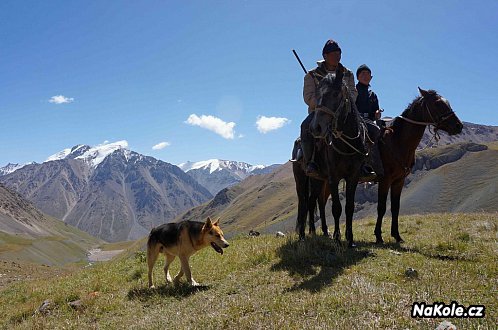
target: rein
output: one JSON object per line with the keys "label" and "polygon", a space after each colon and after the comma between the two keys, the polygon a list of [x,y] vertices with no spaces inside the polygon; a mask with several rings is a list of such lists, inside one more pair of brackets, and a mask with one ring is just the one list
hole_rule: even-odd
{"label": "rein", "polygon": [[[340,111],[346,113],[344,124],[346,121],[348,116],[351,111],[351,104],[349,99],[347,96],[342,99],[340,103],[335,112],[327,107],[322,105],[316,108],[315,110],[324,112],[332,117],[332,122],[327,129],[327,133],[324,138],[327,144],[333,148],[337,152],[342,155],[351,156],[357,153],[363,156],[368,156],[368,153],[364,153],[359,150],[349,142],[346,140],[354,140],[360,138],[361,132],[359,129],[357,136],[353,137],[347,135],[342,131],[337,129],[338,125],[339,116],[335,114]],[[346,152],[339,150],[337,146],[335,146],[333,142],[333,138],[338,139],[355,151],[351,152]],[[365,129],[363,131],[365,136],[366,127],[362,127]],[[327,136],[332,136],[332,138],[328,139]],[[346,88],[346,94],[348,96],[348,92]]]}
{"label": "rein", "polygon": [[[434,118],[426,102],[424,102],[425,107],[430,118],[433,122],[427,122],[417,121],[400,115],[398,117],[412,124],[424,126],[429,126],[429,131],[432,135],[432,136],[429,142],[422,150],[428,147],[431,141],[435,140],[437,145],[440,138],[438,131],[438,127],[439,125],[453,116],[456,116],[455,112],[451,110],[445,114],[441,116],[438,120],[434,120]],[[430,126],[434,126],[434,130],[432,132]]]}
{"label": "rein", "polygon": [[[446,113],[436,120],[434,118],[426,102],[423,102],[430,118],[433,122],[426,122],[414,120],[406,117],[400,116],[395,117],[402,119],[407,122],[416,125],[427,126],[429,127],[429,131],[432,136],[428,143],[422,150],[428,148],[432,141],[435,140],[437,145],[440,138],[438,131],[438,127],[439,125],[453,116],[456,116],[455,112],[451,110]],[[409,175],[411,171],[411,167],[406,166],[395,156],[394,159],[404,170],[404,175],[405,177]],[[431,130],[431,126],[433,126],[435,130]]]}

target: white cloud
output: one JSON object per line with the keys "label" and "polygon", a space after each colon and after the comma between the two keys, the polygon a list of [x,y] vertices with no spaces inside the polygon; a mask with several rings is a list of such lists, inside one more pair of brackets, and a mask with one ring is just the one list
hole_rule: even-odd
{"label": "white cloud", "polygon": [[185,122],[185,123],[189,124],[193,126],[199,126],[214,132],[219,135],[226,139],[234,139],[234,127],[237,125],[233,122],[226,122],[219,118],[210,115],[206,116],[207,115],[201,115],[200,117],[195,114],[191,114]]}
{"label": "white cloud", "polygon": [[286,118],[278,117],[274,117],[258,116],[256,123],[257,128],[259,132],[265,134],[270,131],[278,129],[282,127],[286,124],[290,123],[290,120]]}
{"label": "white cloud", "polygon": [[171,145],[169,142],[161,142],[157,144],[152,147],[153,150],[160,150],[165,148]]}
{"label": "white cloud", "polygon": [[70,103],[74,101],[74,98],[69,98],[62,95],[58,95],[56,96],[52,96],[49,100],[50,103],[61,104],[66,103]]}

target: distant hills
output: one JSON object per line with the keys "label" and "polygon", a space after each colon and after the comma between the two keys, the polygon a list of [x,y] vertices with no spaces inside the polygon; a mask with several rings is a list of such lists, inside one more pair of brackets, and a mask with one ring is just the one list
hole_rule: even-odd
{"label": "distant hills", "polygon": [[[439,146],[464,142],[485,143],[489,142],[498,141],[498,126],[493,126],[469,123],[470,122],[463,122],[464,126],[461,134],[449,136],[446,132],[442,131],[438,131],[441,138],[438,143]],[[418,148],[422,149],[428,145],[433,146],[435,142],[432,137],[428,128],[426,130],[420,143]]]}
{"label": "distant hills", "polygon": [[273,171],[279,164],[269,166],[261,165],[252,165],[242,162],[214,159],[197,162],[188,162],[180,164],[178,166],[203,186],[208,189],[210,193],[214,195],[224,188],[234,185],[251,175],[269,173]]}
{"label": "distant hills", "polygon": [[[446,212],[498,212],[498,142],[485,145],[470,142],[450,145],[444,147],[427,149],[418,152],[414,172],[408,177],[407,184],[402,194],[400,214],[412,214]],[[297,213],[297,201],[291,163],[287,162],[271,174],[250,177],[239,184],[221,191],[209,202],[190,210],[176,220],[184,220],[201,219],[212,215],[220,216],[224,227],[231,231],[239,232],[254,229],[266,232],[278,230],[294,230]],[[355,199],[355,219],[376,215],[377,185],[359,185]],[[333,224],[329,202],[327,206],[327,221],[329,225]],[[390,222],[390,211],[389,207],[384,221]]]}
{"label": "distant hills", "polygon": [[152,227],[170,221],[182,212],[212,198],[210,192],[176,166],[129,150],[125,141],[93,147],[79,145],[51,156],[45,163],[28,165],[0,177],[0,181],[29,200],[42,211],[99,238],[113,242],[140,238],[149,233]]}
{"label": "distant hills", "polygon": [[42,213],[18,194],[6,188],[0,184],[0,259],[16,261],[18,260],[53,265],[60,265],[82,261],[86,261],[88,250],[99,245],[102,241],[60,221]]}
{"label": "distant hills", "polygon": [[[290,164],[265,166],[233,161],[213,159],[201,162],[187,162],[177,166],[129,150],[125,140],[94,147],[79,145],[64,150],[51,156],[41,164],[33,163],[22,165],[10,164],[0,170],[0,182],[18,193],[40,210],[99,238],[112,242],[137,239],[147,235],[152,227],[170,221],[184,219],[201,220],[208,216],[220,216],[227,229],[233,232],[255,229],[268,230],[293,229],[297,210],[294,181]],[[418,152],[413,174],[408,177],[407,184],[402,196],[401,214],[442,211],[440,212],[495,210],[493,187],[498,171],[494,164],[498,158],[496,145],[489,142],[498,140],[498,127],[466,123],[462,134],[450,137],[442,133],[438,148],[426,148]],[[358,187],[355,218],[373,215],[376,211],[376,185]],[[420,146],[422,147],[432,138],[427,130]],[[330,207],[326,206],[330,224]]]}

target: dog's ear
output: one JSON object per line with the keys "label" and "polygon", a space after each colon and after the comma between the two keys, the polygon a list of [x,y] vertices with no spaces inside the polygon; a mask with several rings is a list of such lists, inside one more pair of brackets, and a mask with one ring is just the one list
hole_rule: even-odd
{"label": "dog's ear", "polygon": [[203,229],[207,230],[211,228],[212,228],[213,225],[211,220],[210,217],[208,217],[203,227]]}
{"label": "dog's ear", "polygon": [[218,219],[213,223],[213,226],[219,226],[220,217],[216,218]]}

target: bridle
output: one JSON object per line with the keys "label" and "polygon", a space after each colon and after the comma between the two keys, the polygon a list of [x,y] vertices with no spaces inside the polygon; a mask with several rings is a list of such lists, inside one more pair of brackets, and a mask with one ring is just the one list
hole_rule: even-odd
{"label": "bridle", "polygon": [[[440,118],[435,119],[430,110],[426,101],[422,95],[422,102],[425,107],[428,115],[432,122],[427,122],[417,121],[400,115],[398,117],[412,124],[424,126],[429,126],[429,131],[432,135],[431,140],[427,143],[426,147],[430,145],[430,142],[434,139],[437,145],[440,138],[439,132],[438,132],[440,124],[447,120],[453,116],[456,116],[456,113],[451,109],[444,114],[439,117]],[[435,127],[432,132],[431,126]]]}
{"label": "bridle", "polygon": [[[351,141],[360,138],[362,130],[358,130],[357,136],[353,137],[347,135],[342,130],[338,129],[338,124],[341,114],[344,115],[344,119],[343,123],[344,125],[351,111],[351,101],[349,98],[349,93],[347,87],[343,85],[342,95],[343,95],[341,100],[335,111],[323,105],[321,105],[315,108],[316,111],[323,112],[332,117],[331,123],[327,127],[324,137],[320,137],[325,139],[326,143],[330,146],[337,152],[342,155],[351,156],[357,153],[366,156],[369,154],[360,151],[347,140]],[[334,143],[334,138],[340,140],[354,150],[351,152],[345,152],[339,149]],[[366,135],[366,127],[363,127],[363,134]]]}
{"label": "bridle", "polygon": [[439,125],[453,116],[456,116],[455,112],[451,109],[440,117],[435,120],[427,104],[426,100],[423,99],[423,103],[431,120],[433,121],[429,122],[426,122],[418,121],[408,118],[401,116],[397,116],[400,118],[410,123],[418,125],[427,126],[434,126],[435,130],[439,130]]}

